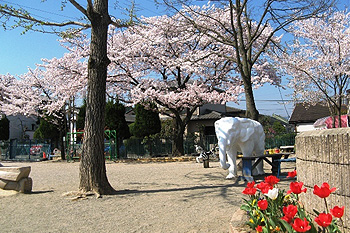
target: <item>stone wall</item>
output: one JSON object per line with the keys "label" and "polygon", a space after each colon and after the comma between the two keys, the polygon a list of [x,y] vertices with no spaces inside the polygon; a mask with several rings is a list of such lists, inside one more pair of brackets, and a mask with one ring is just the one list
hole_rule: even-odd
{"label": "stone wall", "polygon": [[301,199],[305,206],[306,210],[314,215],[313,208],[321,212],[326,209],[325,208],[324,200],[313,194],[313,189],[314,185],[322,186],[320,185],[324,182],[328,182],[331,187],[335,187],[338,189],[328,197],[327,201],[329,208],[333,208],[336,205],[340,206],[345,206],[345,213],[343,219],[345,226],[350,230],[350,143],[350,128],[343,128],[339,129],[316,130],[302,133],[296,137],[297,175],[298,181],[303,182],[305,187],[308,189],[307,192],[300,195]]}

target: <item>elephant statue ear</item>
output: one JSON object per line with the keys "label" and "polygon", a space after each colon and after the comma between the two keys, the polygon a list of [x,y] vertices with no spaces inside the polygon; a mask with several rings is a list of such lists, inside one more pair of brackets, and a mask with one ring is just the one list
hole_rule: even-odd
{"label": "elephant statue ear", "polygon": [[252,135],[254,132],[254,127],[249,125],[247,126],[249,127],[245,127],[241,129],[241,141],[244,142],[248,140]]}

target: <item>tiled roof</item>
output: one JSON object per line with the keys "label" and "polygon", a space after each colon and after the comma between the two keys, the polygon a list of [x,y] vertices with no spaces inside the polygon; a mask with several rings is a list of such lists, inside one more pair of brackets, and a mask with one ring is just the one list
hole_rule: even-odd
{"label": "tiled roof", "polygon": [[212,111],[210,112],[202,115],[198,115],[192,116],[191,120],[215,120],[220,119],[222,118],[222,114],[218,112],[214,111]]}
{"label": "tiled roof", "polygon": [[328,107],[320,104],[305,106],[301,103],[297,103],[295,107],[289,120],[289,123],[293,124],[294,123],[313,123],[318,119],[324,117],[331,115],[330,114]]}

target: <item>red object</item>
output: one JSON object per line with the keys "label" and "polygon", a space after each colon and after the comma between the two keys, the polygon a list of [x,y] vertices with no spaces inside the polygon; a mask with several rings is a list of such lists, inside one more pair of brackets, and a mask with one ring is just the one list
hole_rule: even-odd
{"label": "red object", "polygon": [[260,189],[260,190],[263,194],[267,194],[270,189],[273,189],[273,186],[272,186],[268,183],[262,181],[261,183],[260,181],[259,185],[258,183],[256,187],[259,189]]}
{"label": "red object", "polygon": [[318,187],[317,185],[314,186],[314,190],[313,193],[321,198],[325,198],[329,196],[330,194],[336,190],[336,188],[335,187],[331,189],[330,188],[329,184],[325,182],[320,186],[322,187]]}
{"label": "red object", "polygon": [[265,182],[271,185],[272,186],[273,186],[279,182],[281,180],[279,179],[275,176],[271,175],[269,176],[268,176],[264,178]]}
{"label": "red object", "polygon": [[259,200],[258,202],[258,206],[260,209],[261,210],[266,210],[268,206],[268,204],[267,200]]}
{"label": "red object", "polygon": [[[339,123],[338,116],[333,117],[328,117],[325,121],[326,126],[328,129],[333,128],[333,119],[335,118],[335,128],[339,128]],[[348,116],[346,115],[342,115],[341,118],[341,123],[342,127],[348,127]]]}
{"label": "red object", "polygon": [[289,223],[290,224],[292,220],[292,218],[288,218],[287,216],[283,216],[281,219]]}
{"label": "red object", "polygon": [[307,190],[306,188],[302,189],[303,183],[304,182],[291,182],[290,185],[290,190],[286,193],[290,194],[289,193],[299,194],[303,192],[305,192],[305,194]]}
{"label": "red object", "polygon": [[248,182],[247,186],[243,191],[242,193],[248,195],[255,195],[255,194],[257,190],[258,189],[254,188],[255,183],[253,180],[252,182]]}
{"label": "red object", "polygon": [[256,231],[259,232],[263,232],[262,225],[261,227],[260,225],[256,227]]}
{"label": "red object", "polygon": [[294,178],[297,174],[297,171],[295,170],[291,172],[288,172],[288,176],[286,177],[290,178]]}
{"label": "red object", "polygon": [[330,209],[331,214],[335,217],[337,218],[341,218],[343,216],[345,207],[344,206],[340,207],[336,206],[332,209]]}
{"label": "red object", "polygon": [[43,159],[46,159],[46,154],[47,153],[43,152]]}
{"label": "red object", "polygon": [[299,219],[301,218],[297,218],[293,221],[295,222],[292,224],[293,229],[298,232],[305,232],[311,229],[311,225],[310,227],[309,223],[305,217],[304,220]]}
{"label": "red object", "polygon": [[318,217],[315,218],[315,222],[320,226],[323,227],[327,227],[331,224],[332,220],[332,215],[328,213],[329,214],[325,213],[320,213]]}
{"label": "red object", "polygon": [[283,207],[283,212],[285,216],[289,219],[293,219],[296,214],[298,210],[297,206],[292,205],[288,205],[288,206]]}

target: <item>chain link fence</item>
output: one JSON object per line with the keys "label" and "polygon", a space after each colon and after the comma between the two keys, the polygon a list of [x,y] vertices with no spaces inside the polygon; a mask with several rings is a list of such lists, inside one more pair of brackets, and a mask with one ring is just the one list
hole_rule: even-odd
{"label": "chain link fence", "polygon": [[39,161],[49,157],[51,150],[51,140],[39,140],[19,139],[14,139],[7,141],[0,141],[1,159],[4,160],[15,160],[22,161],[20,160],[33,161]]}
{"label": "chain link fence", "polygon": [[[106,159],[134,158],[151,157],[161,157],[170,156],[172,153],[172,139],[164,139],[156,138],[151,140],[147,140],[138,138],[131,138],[123,141],[123,145],[119,146],[119,156],[114,156],[116,153],[116,147],[115,143],[107,143],[105,146],[105,153]],[[0,141],[0,152],[2,160],[41,160],[46,156],[50,155],[51,149],[50,140],[16,140],[4,141]],[[184,153],[188,155],[193,155],[198,153],[195,150],[195,145],[200,145],[204,150],[209,151],[217,145],[217,139],[215,135],[209,135],[202,137],[188,137],[184,138]],[[294,145],[295,141],[295,134],[286,134],[284,135],[279,135],[274,137],[266,138],[265,143],[265,149],[279,148],[281,146],[285,146]],[[67,147],[67,160],[73,159],[76,157],[80,157],[82,150],[82,144],[77,143],[72,145],[68,144]]]}
{"label": "chain link fence", "polygon": [[[167,156],[171,155],[172,151],[172,143],[171,139],[158,139],[152,140],[152,142],[148,144],[143,139],[135,138],[124,140],[125,156],[128,158],[153,157],[158,157]],[[217,139],[215,135],[210,135],[199,138],[190,137],[184,138],[184,153],[188,155],[194,154],[198,153],[195,150],[195,144],[199,145],[207,151],[211,150],[211,149],[217,145]],[[265,149],[279,148],[281,146],[285,146],[294,145],[295,141],[295,134],[286,134],[284,135],[280,135],[270,138],[266,138],[265,143]]]}

